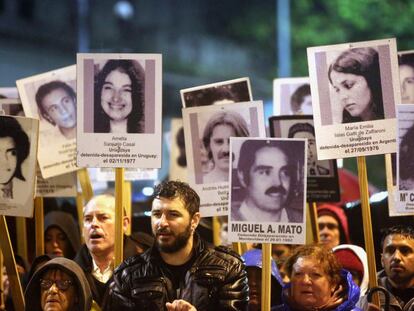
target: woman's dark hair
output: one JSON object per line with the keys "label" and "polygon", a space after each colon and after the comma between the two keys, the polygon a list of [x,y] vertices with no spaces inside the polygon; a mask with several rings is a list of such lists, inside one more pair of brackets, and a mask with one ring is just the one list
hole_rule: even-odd
{"label": "woman's dark hair", "polygon": [[[28,136],[24,131],[19,123],[15,118],[7,116],[0,116],[0,138],[11,137],[15,143],[15,147],[17,151],[17,159],[16,168],[14,174],[11,178],[15,177],[21,180],[26,181],[22,173],[21,166],[22,162],[28,157],[30,150],[30,144]],[[9,180],[7,183],[11,181]]]}
{"label": "woman's dark hair", "polygon": [[[382,96],[381,78],[378,52],[374,49],[370,47],[365,47],[363,48],[355,48],[347,50],[340,54],[333,64],[330,65],[328,72],[328,77],[331,84],[332,84],[331,75],[332,70],[339,72],[363,76],[365,79],[371,92],[371,102],[374,119],[384,119],[384,110]],[[358,122],[362,121],[361,117],[354,117],[350,115],[348,111],[344,108],[342,116],[342,123]]]}
{"label": "woman's dark hair", "polygon": [[291,96],[290,103],[292,112],[293,112],[297,113],[301,111],[301,108],[303,104],[303,102],[306,96],[310,96],[311,94],[310,85],[308,84],[303,84],[295,90],[295,91]]}
{"label": "woman's dark hair", "polygon": [[144,131],[142,124],[144,120],[144,92],[145,78],[144,71],[140,64],[136,60],[116,59],[112,59],[107,61],[100,72],[95,76],[94,97],[94,133],[110,133],[110,119],[104,111],[101,105],[101,95],[103,86],[107,77],[112,71],[117,70],[128,75],[131,81],[131,88],[132,110],[127,119],[127,133],[141,133]]}

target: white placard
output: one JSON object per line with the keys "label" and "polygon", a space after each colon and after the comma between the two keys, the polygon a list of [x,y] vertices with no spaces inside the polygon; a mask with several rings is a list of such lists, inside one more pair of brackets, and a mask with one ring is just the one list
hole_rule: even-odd
{"label": "white placard", "polygon": [[17,86],[26,116],[40,119],[38,160],[42,176],[45,179],[56,176],[75,171],[77,170],[75,158],[76,152],[76,95],[75,91],[76,87],[76,65],[71,66],[52,71],[15,81]]}
{"label": "white placard", "polygon": [[36,189],[36,197],[76,197],[77,193],[77,173],[73,172],[46,179],[41,178],[40,170],[37,170]]}
{"label": "white placard", "polygon": [[231,138],[231,153],[232,171],[230,179],[230,187],[229,240],[234,242],[293,244],[304,244],[306,232],[305,217],[306,191],[306,156],[307,148],[305,139],[253,138]]}
{"label": "white placard", "polygon": [[319,160],[351,157],[369,155],[391,153],[396,151],[396,120],[395,107],[401,100],[398,78],[396,39],[385,39],[381,40],[307,48],[314,119]]}
{"label": "white placard", "polygon": [[414,164],[413,160],[414,152],[414,104],[403,104],[397,106],[398,120],[398,141],[397,164],[397,185],[396,190],[394,193],[394,198],[396,202],[394,213],[400,215],[414,215]]}
{"label": "white placard", "polygon": [[[124,178],[126,181],[143,180],[156,180],[158,177],[158,169],[145,169],[129,168],[125,168],[124,173]],[[105,181],[115,181],[115,170],[112,168],[98,168],[96,172],[96,179],[98,182]]]}
{"label": "white placard", "polygon": [[30,118],[7,116],[0,116],[0,214],[8,216],[32,217],[33,213],[33,205],[36,170],[36,160],[38,139],[39,121],[35,119]]}
{"label": "white placard", "polygon": [[213,83],[180,90],[181,98],[183,107],[191,107],[204,106],[229,103],[244,102],[253,100],[249,78],[242,78]]}
{"label": "white placard", "polygon": [[77,54],[78,93],[78,147],[77,162],[79,167],[106,167],[161,168],[161,138],[162,92],[161,81],[162,67],[160,54]]}
{"label": "white placard", "polygon": [[273,84],[273,115],[277,116],[280,115],[312,115],[312,103],[310,87],[309,77],[299,77],[297,78],[284,78],[274,79]]}
{"label": "white placard", "polygon": [[200,196],[200,214],[204,217],[228,214],[228,187],[230,159],[229,140],[230,136],[241,137],[265,137],[265,132],[263,112],[263,105],[261,101],[250,102],[183,108],[183,117],[186,146],[186,155],[188,166],[188,182]]}
{"label": "white placard", "polygon": [[0,104],[8,103],[9,104],[13,103],[16,104],[16,103],[20,103],[20,101],[17,89],[16,87],[0,87]]}

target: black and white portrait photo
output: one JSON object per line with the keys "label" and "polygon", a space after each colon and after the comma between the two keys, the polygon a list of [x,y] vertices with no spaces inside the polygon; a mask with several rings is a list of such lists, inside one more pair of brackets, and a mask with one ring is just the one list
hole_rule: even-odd
{"label": "black and white portrait photo", "polygon": [[25,116],[29,117],[38,118],[40,122],[39,135],[39,146],[38,157],[39,165],[42,177],[46,179],[72,172],[77,170],[75,157],[76,151],[77,117],[76,73],[76,66],[73,65],[21,79],[16,81],[23,107]]}
{"label": "black and white portrait photo", "polygon": [[8,116],[0,116],[0,205],[2,203],[1,214],[6,215],[24,216],[27,217],[33,212],[30,210],[24,211],[25,204],[30,204],[27,206],[33,206],[33,197],[35,177],[36,153],[37,147],[38,121],[34,119]]}
{"label": "black and white portrait photo", "polygon": [[307,77],[301,77],[299,78],[285,78],[275,79],[273,84],[274,100],[273,109],[274,115],[312,115],[313,112],[312,107],[312,102],[309,78]]}
{"label": "black and white portrait photo", "polygon": [[161,164],[161,126],[162,96],[161,83],[162,61],[160,54],[140,54],[78,53],[77,58],[77,68],[78,96],[80,104],[78,111],[77,144],[78,151],[77,162],[78,166],[97,167],[159,168]]}
{"label": "black and white portrait photo", "polygon": [[250,82],[249,78],[242,78],[220,82],[184,89],[180,90],[183,107],[192,107],[213,105],[220,104],[243,102],[252,101]]}
{"label": "black and white portrait photo", "polygon": [[144,70],[138,61],[131,59],[111,59],[104,62],[95,64],[96,68],[94,96],[94,133],[141,133],[145,131],[145,107],[145,77]]}
{"label": "black and white portrait photo", "polygon": [[405,51],[403,52],[399,52],[398,54],[399,76],[401,92],[401,104],[414,104],[414,51]]}
{"label": "black and white portrait photo", "polygon": [[380,40],[352,43],[346,43],[328,46],[312,47],[307,49],[315,131],[319,159],[329,159],[389,153],[396,152],[396,106],[400,101],[400,89],[398,75],[398,63],[396,45],[396,40],[393,38]]}
{"label": "black and white portrait photo", "polygon": [[290,138],[302,138],[307,139],[307,170],[306,174],[307,180],[307,202],[322,202],[331,201],[329,202],[339,201],[340,198],[339,185],[336,160],[318,160],[313,119],[311,115],[296,116],[274,116],[269,119],[269,127],[271,137]]}
{"label": "black and white portrait photo", "polygon": [[[228,187],[229,175],[231,171],[231,166],[230,137],[265,137],[265,132],[263,114],[263,103],[259,101],[250,102],[183,108],[183,119],[185,139],[186,147],[185,145],[188,171],[188,181],[199,193],[201,201],[201,209],[206,204],[211,204],[208,211],[204,212],[204,215],[216,215],[213,204],[216,202],[222,207],[227,207],[228,199]],[[221,210],[221,215],[225,214],[225,210]]]}
{"label": "black and white portrait photo", "polygon": [[299,223],[303,222],[304,212],[303,213],[304,192],[305,144],[305,140],[292,140],[249,139],[241,141],[240,150],[236,147],[233,151],[238,159],[236,165],[238,183],[232,180],[231,211],[231,221]]}
{"label": "black and white portrait photo", "polygon": [[398,122],[399,128],[399,136],[398,163],[398,173],[399,189],[400,191],[405,190],[405,191],[414,192],[414,165],[413,161],[414,153],[414,117],[411,116],[414,114],[414,104],[404,104],[405,107],[399,106],[400,109]]}

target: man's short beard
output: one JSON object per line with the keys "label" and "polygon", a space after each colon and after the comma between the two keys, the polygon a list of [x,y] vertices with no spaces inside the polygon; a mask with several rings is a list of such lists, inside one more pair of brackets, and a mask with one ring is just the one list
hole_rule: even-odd
{"label": "man's short beard", "polygon": [[189,224],[184,231],[184,232],[177,234],[179,235],[174,235],[175,240],[171,243],[173,244],[162,245],[158,243],[158,239],[156,237],[155,242],[155,244],[160,252],[167,253],[174,253],[184,248],[187,244],[191,236],[191,225]]}

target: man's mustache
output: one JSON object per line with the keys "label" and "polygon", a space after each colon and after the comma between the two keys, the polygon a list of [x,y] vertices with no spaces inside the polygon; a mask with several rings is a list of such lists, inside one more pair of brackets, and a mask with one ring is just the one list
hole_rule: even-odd
{"label": "man's mustache", "polygon": [[266,196],[267,195],[277,193],[281,195],[285,195],[287,194],[287,190],[282,186],[273,186],[269,188],[265,191]]}
{"label": "man's mustache", "polygon": [[156,231],[156,235],[163,234],[170,234],[171,232],[169,229],[165,228],[160,228],[162,229],[157,229]]}

